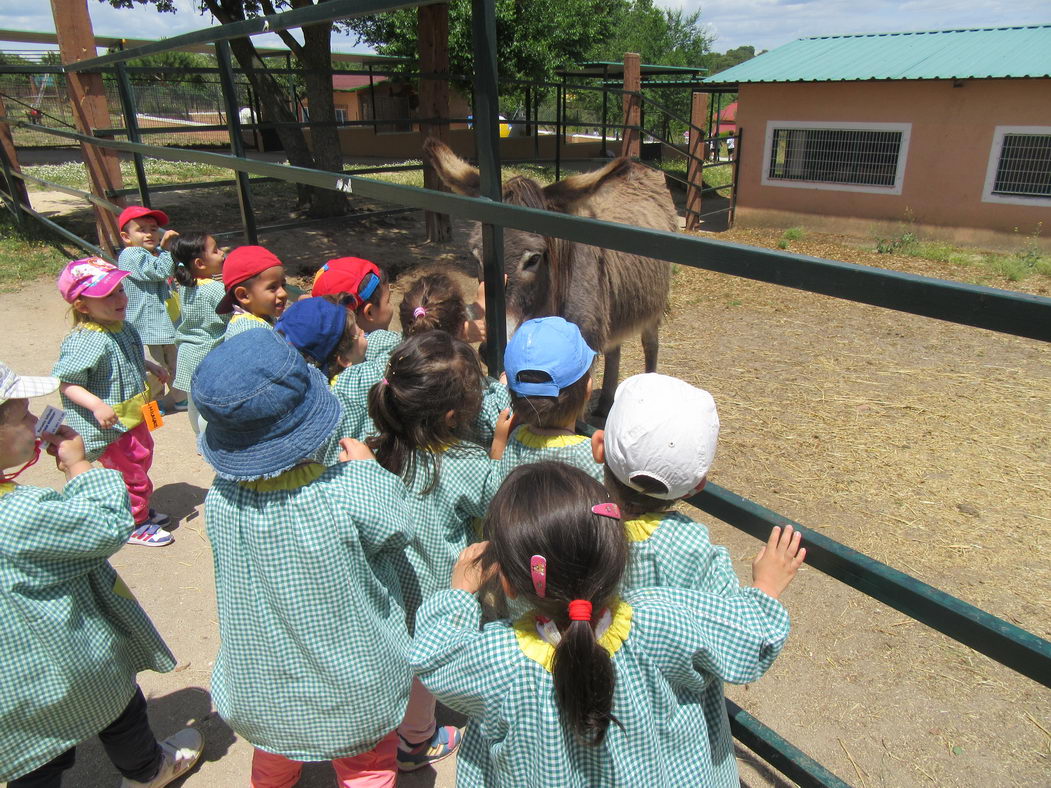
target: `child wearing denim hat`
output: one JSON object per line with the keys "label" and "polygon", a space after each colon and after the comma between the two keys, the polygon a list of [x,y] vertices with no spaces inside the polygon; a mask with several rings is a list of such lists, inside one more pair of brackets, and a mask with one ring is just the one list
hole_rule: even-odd
{"label": "child wearing denim hat", "polygon": [[401,479],[380,467],[361,444],[346,442],[343,462],[330,468],[308,461],[337,425],[340,407],[319,370],[309,366],[290,344],[272,331],[248,331],[226,341],[204,359],[192,380],[195,402],[209,425],[198,445],[217,475],[205,501],[207,534],[213,550],[220,639],[211,685],[216,707],[232,729],[255,746],[250,782],[257,788],[293,785],[306,761],[332,760],[341,785],[394,786],[396,729],[404,714],[411,680],[407,659],[409,640],[395,565],[414,535]]}
{"label": "child wearing denim hat", "polygon": [[283,264],[273,253],[263,247],[250,245],[236,248],[226,255],[222,270],[222,278],[226,293],[214,310],[219,315],[230,315],[224,338],[228,339],[246,331],[258,328],[272,329],[274,321],[284,312],[288,298]]}
{"label": "child wearing denim hat", "polygon": [[177,351],[175,343],[175,330],[180,318],[180,304],[177,296],[169,285],[174,274],[175,262],[168,249],[179,234],[173,230],[161,230],[169,224],[169,218],[165,212],[141,206],[129,206],[122,211],[118,218],[121,239],[125,247],[118,256],[117,267],[130,273],[124,285],[128,296],[126,320],[138,331],[152,359],[168,370],[169,391],[163,397],[164,381],[151,382],[151,397],[157,399],[161,412],[166,414],[187,410],[186,392],[177,388],[174,382],[177,372]]}
{"label": "child wearing denim hat", "polygon": [[[75,746],[97,734],[110,759],[123,776],[123,787],[166,785],[190,769],[201,753],[202,741],[198,731],[189,727],[158,744],[147,719],[146,702],[135,678],[139,670],[171,671],[176,662],[151,622],[107,560],[126,543],[135,526],[121,476],[113,470],[94,468],[86,458],[84,442],[71,427],[61,426],[52,434],[35,435],[37,419],[29,409],[29,398],[50,394],[60,383],[52,377],[21,377],[0,362],[0,471],[21,465],[21,471],[0,474],[0,779],[12,787],[56,788],[75,759]],[[42,438],[50,442],[48,450],[67,479],[62,491],[16,484],[14,478],[39,458]]]}
{"label": "child wearing denim hat", "polygon": [[164,528],[171,518],[150,508],[153,485],[149,477],[155,445],[143,411],[150,401],[146,374],[148,369],[161,381],[167,381],[167,369],[145,358],[141,336],[125,318],[128,301],[123,285],[129,274],[98,258],[89,258],[69,262],[56,283],[63,298],[72,305],[74,329],[65,339],[51,373],[61,381],[60,390],[69,425],[83,437],[88,458],[121,472],[131,499],[131,508],[137,526],[128,543],[151,547],[169,545],[174,539]]}
{"label": "child wearing denim hat", "polygon": [[595,461],[588,438],[575,432],[576,423],[583,416],[592,391],[591,371],[596,354],[585,342],[578,327],[560,317],[543,317],[521,323],[505,349],[504,363],[516,427],[508,439],[504,440],[507,424],[500,432],[501,438],[494,442],[491,456],[501,460],[506,472],[519,465],[546,460],[556,460],[580,468],[597,480],[602,481],[602,466]]}

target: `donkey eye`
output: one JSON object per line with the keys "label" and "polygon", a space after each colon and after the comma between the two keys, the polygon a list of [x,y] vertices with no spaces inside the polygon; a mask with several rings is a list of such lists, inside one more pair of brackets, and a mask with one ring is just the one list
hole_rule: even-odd
{"label": "donkey eye", "polygon": [[527,252],[523,254],[521,261],[521,270],[524,272],[530,272],[537,268],[540,264],[544,255],[541,253]]}

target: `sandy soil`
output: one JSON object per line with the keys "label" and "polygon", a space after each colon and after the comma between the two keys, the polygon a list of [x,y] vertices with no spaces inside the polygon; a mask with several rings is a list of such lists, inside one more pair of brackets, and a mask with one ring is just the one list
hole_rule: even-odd
{"label": "sandy soil", "polygon": [[[1051,634],[1051,440],[1051,348],[1041,343],[680,267],[674,277],[671,307],[662,332],[660,368],[710,389],[719,404],[723,428],[713,481],[1046,638]],[[727,695],[848,782],[860,786],[1051,786],[1051,695],[1047,689],[806,567],[785,600],[793,617],[793,636],[774,668],[756,685],[728,688]],[[200,507],[211,475],[194,450],[186,417],[178,414],[157,434],[156,505],[180,520],[174,546],[157,550],[127,547],[113,561],[179,657],[179,668],[171,674],[140,677],[160,736],[194,720],[209,741],[204,761],[185,786],[243,785],[251,751],[213,714],[207,687],[217,642],[211,563]],[[411,215],[318,227],[263,238],[296,271],[338,254],[367,256],[399,272],[431,262],[471,270],[461,246],[425,245],[417,217]],[[5,322],[5,361],[26,374],[47,373],[66,328],[62,305],[48,281],[0,295]],[[974,278],[974,272],[860,252],[841,239],[815,237],[791,250],[950,278]],[[115,775],[96,745],[88,743],[68,784],[89,787],[117,784]],[[757,541],[709,518],[713,542],[728,545],[745,582]],[[786,785],[779,776],[741,750],[742,779],[747,786]],[[401,786],[452,785],[452,763],[400,781]],[[156,201],[187,227],[191,205],[166,193]],[[59,475],[43,463],[26,475],[31,483],[56,484]],[[301,785],[330,785],[326,765],[309,767]],[[210,226],[229,226],[229,204],[209,207]],[[642,370],[638,346],[625,348],[624,375]],[[1033,277],[1020,287],[1046,294],[1047,281]],[[742,232],[728,238],[762,242],[764,238]]]}

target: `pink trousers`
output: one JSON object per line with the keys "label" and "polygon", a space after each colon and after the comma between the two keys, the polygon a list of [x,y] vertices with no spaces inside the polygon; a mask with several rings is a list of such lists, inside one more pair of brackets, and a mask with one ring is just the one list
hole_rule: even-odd
{"label": "pink trousers", "polygon": [[153,485],[148,475],[153,460],[154,441],[146,424],[142,423],[120,436],[118,440],[110,444],[98,461],[105,467],[119,471],[123,476],[130,498],[132,512],[136,525],[142,525],[149,517],[149,503],[153,490]]}
{"label": "pink trousers", "polygon": [[[397,777],[396,757],[397,737],[392,731],[370,751],[351,757],[332,760],[339,788],[394,788]],[[298,782],[303,764],[285,757],[255,749],[252,763],[251,788],[290,788]]]}

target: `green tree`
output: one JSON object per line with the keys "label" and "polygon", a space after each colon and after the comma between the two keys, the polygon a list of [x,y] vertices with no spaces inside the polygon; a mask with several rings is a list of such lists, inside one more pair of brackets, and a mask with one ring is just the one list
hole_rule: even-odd
{"label": "green tree", "polygon": [[722,54],[716,53],[712,53],[708,61],[709,73],[714,74],[721,72],[748,60],[756,56],[755,47],[748,45],[731,49]]}
{"label": "green tree", "polygon": [[[304,41],[301,45],[287,30],[277,32],[296,57],[310,106],[311,119],[315,121],[335,121],[332,85],[331,45],[332,21],[300,27]],[[263,120],[283,124],[294,123],[297,119],[292,103],[282,81],[269,71],[249,37],[229,41],[233,54],[260,101]],[[288,125],[277,125],[276,131],[291,165],[340,172],[344,165],[336,126],[313,126],[309,148],[301,129]],[[326,0],[196,0],[195,5],[200,13],[209,13],[221,24],[241,21],[254,16],[274,14],[287,9],[311,6]],[[298,189],[300,205],[309,205],[310,215],[317,217],[337,215],[345,212],[345,198],[341,192],[299,185]],[[118,8],[131,8],[135,5],[153,5],[159,12],[172,12],[176,10],[173,0],[100,0]]]}

